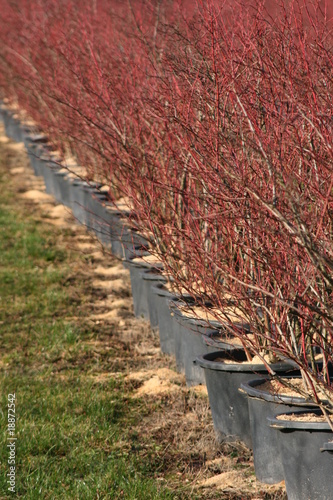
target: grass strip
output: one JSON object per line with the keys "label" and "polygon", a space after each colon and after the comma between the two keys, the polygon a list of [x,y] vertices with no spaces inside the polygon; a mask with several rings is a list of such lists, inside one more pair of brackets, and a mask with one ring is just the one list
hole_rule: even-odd
{"label": "grass strip", "polygon": [[[0,498],[12,498],[13,494],[8,489],[8,456],[7,406],[9,393],[16,394],[16,476],[15,497],[29,499],[93,499],[97,498],[124,499],[175,499],[184,497],[160,485],[153,475],[157,465],[151,459],[155,454],[153,443],[143,451],[133,429],[137,422],[149,409],[141,400],[131,398],[121,377],[110,378],[101,384],[88,375],[94,372],[92,346],[88,341],[93,335],[82,322],[72,322],[66,319],[85,315],[80,298],[85,292],[85,277],[77,272],[73,280],[73,269],[83,265],[82,255],[70,252],[58,242],[59,230],[39,221],[16,201],[9,177],[2,162],[0,169],[0,381],[1,407],[0,454]],[[59,372],[55,368],[59,359],[66,360],[66,369]],[[82,367],[82,352],[88,362]]]}

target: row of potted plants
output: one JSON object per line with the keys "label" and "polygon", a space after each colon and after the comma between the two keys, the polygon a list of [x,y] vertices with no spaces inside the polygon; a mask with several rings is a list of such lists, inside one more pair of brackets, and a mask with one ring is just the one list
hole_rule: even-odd
{"label": "row of potted plants", "polygon": [[[315,424],[306,421],[294,422],[287,420],[281,422],[273,416],[280,413],[282,406],[290,412],[297,412],[300,407],[315,408],[315,404],[294,393],[290,396],[283,394],[284,384],[276,395],[272,389],[261,390],[261,386],[268,383],[268,370],[263,363],[248,364],[244,349],[236,348],[237,339],[223,330],[223,325],[207,314],[199,316],[193,297],[185,293],[181,296],[164,285],[170,282],[162,272],[162,263],[150,258],[148,241],[128,239],[129,226],[120,233],[118,219],[114,217],[114,211],[108,211],[107,198],[98,191],[98,186],[93,187],[66,174],[61,175],[62,184],[67,184],[67,188],[59,186],[59,174],[62,169],[59,162],[53,164],[52,154],[47,161],[45,155],[37,156],[31,153],[36,143],[45,144],[45,136],[32,134],[22,128],[10,111],[2,106],[2,114],[8,135],[17,140],[24,140],[36,174],[44,177],[48,192],[52,194],[61,202],[70,206],[80,222],[87,225],[107,245],[105,234],[115,234],[122,250],[120,256],[131,269],[139,270],[139,275],[131,273],[132,289],[137,296],[134,309],[138,317],[152,318],[152,328],[161,325],[160,338],[162,351],[176,356],[178,371],[185,371],[187,383],[191,385],[206,382],[216,432],[220,439],[242,439],[249,447],[253,447],[256,474],[258,479],[269,484],[279,482],[286,477],[284,467],[287,472],[288,498],[302,498],[311,493],[310,498],[323,498],[330,490],[330,484],[324,476],[330,470],[332,453],[331,432],[327,423],[320,421]],[[308,428],[312,439],[316,428],[316,446],[308,442],[306,460],[313,469],[314,462],[319,464],[320,472],[314,472],[313,478],[305,466],[297,473],[290,460],[290,443],[294,453],[295,462],[299,463],[304,450],[297,441],[297,434],[303,439]],[[287,381],[300,380],[298,371],[288,362],[269,366],[274,371],[288,376]],[[277,431],[272,427],[291,430],[296,434],[296,441],[292,440],[288,431],[287,444],[277,436]],[[198,365],[205,369],[205,380],[197,370]],[[249,325],[237,325],[251,335]],[[170,339],[168,344],[163,337],[164,330]],[[99,204],[99,210],[92,208],[91,202]],[[286,447],[285,453],[279,453],[279,442],[281,448]],[[319,459],[312,453],[320,449]],[[262,377],[253,380],[254,374]],[[267,425],[266,419],[270,420],[271,426]],[[312,409],[313,414],[319,413]],[[148,306],[143,306],[145,300]],[[244,390],[249,398],[244,396]]]}
{"label": "row of potted plants", "polygon": [[[300,370],[302,383],[293,388],[302,398],[320,407],[327,421],[322,426],[330,432],[333,402],[330,369],[332,358],[332,255],[331,250],[332,162],[330,106],[331,86],[331,27],[329,13],[320,2],[297,1],[281,3],[253,2],[246,6],[226,2],[222,8],[214,1],[198,4],[132,2],[129,8],[102,2],[96,7],[86,4],[83,16],[74,3],[45,1],[31,10],[31,1],[23,2],[19,10],[5,3],[2,15],[4,26],[1,51],[1,84],[4,94],[27,111],[54,142],[61,154],[70,152],[86,169],[81,181],[67,181],[53,152],[37,143],[33,157],[55,162],[50,179],[71,187],[70,202],[78,219],[92,226],[101,238],[118,256],[129,258],[136,313],[150,316],[153,326],[159,325],[162,349],[177,356],[177,366],[185,371],[189,384],[204,381],[198,364],[204,366],[216,429],[229,435],[249,429],[246,398],[235,391],[233,401],[242,401],[244,421],[237,432],[217,420],[227,407],[234,425],[233,405],[219,404],[213,393],[226,395],[226,389],[210,389],[213,379],[227,371],[241,372],[241,362],[228,363],[214,346],[222,347],[240,345],[244,351],[232,351],[233,357],[244,356],[246,374],[243,383],[258,372],[266,373],[287,387],[292,383],[277,372],[285,361]],[[203,332],[211,350],[194,365]],[[294,498],[308,498],[309,485]],[[310,480],[315,497],[320,497],[315,485],[316,474]],[[277,421],[274,426],[290,427],[290,421]],[[80,210],[87,200],[89,218]],[[125,196],[128,201],[125,208],[116,200]],[[150,270],[142,281],[140,268]],[[101,183],[108,186],[106,193],[99,191]],[[320,457],[330,454],[315,447]],[[287,478],[288,495],[293,498],[290,488]],[[253,437],[243,434],[248,443]],[[167,300],[172,299],[171,313]]]}

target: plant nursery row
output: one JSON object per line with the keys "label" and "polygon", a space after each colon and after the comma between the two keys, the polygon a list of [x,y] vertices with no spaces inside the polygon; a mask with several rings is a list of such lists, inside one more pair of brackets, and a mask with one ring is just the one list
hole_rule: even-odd
{"label": "plant nursery row", "polygon": [[231,1],[131,0],[127,2],[74,0],[0,0],[0,112],[8,137],[25,144],[35,174],[44,178],[46,190],[70,209],[130,271],[135,316],[148,318],[152,328],[159,332],[161,352],[175,357],[178,371],[185,374],[187,386],[206,384],[217,438],[222,441],[240,439],[253,451],[257,479],[270,485],[285,480],[289,500],[328,500],[333,498],[333,154],[333,6],[329,0]]}

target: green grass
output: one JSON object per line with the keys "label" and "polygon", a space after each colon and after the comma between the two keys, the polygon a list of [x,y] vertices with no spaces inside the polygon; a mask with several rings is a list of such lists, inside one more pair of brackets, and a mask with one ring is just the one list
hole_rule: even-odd
{"label": "green grass", "polygon": [[[99,383],[92,376],[96,362],[91,345],[84,341],[95,337],[84,323],[84,305],[85,277],[72,270],[83,264],[83,256],[68,251],[58,243],[60,232],[34,219],[30,212],[15,202],[8,175],[0,168],[0,392],[1,396],[0,459],[0,498],[51,499],[173,499],[185,497],[160,485],[155,472],[164,464],[158,462],[158,445],[141,441],[135,430],[136,423],[152,409],[145,402],[132,398],[121,377],[111,378]],[[9,493],[6,475],[8,471],[7,394],[16,392],[16,494]],[[83,319],[74,323],[67,319],[75,316]]]}

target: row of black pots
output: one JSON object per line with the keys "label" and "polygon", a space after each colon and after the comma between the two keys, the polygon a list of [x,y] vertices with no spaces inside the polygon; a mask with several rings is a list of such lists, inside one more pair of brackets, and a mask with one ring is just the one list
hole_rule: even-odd
{"label": "row of black pots", "polygon": [[[307,485],[303,492],[312,491],[311,496],[305,496],[296,485],[303,479],[286,459],[289,455],[280,450],[282,441],[276,429],[278,427],[285,433],[290,431],[292,423],[288,422],[286,432],[283,421],[274,419],[274,415],[283,411],[294,412],[311,407],[303,398],[289,398],[285,396],[275,396],[265,392],[261,397],[258,387],[265,382],[268,374],[265,364],[247,364],[245,353],[242,349],[235,350],[231,341],[225,342],[221,338],[221,327],[219,323],[209,325],[205,322],[183,315],[180,307],[194,302],[191,296],[180,298],[165,287],[165,279],[158,268],[147,263],[132,263],[130,267],[136,314],[150,319],[152,325],[159,328],[161,351],[175,356],[177,369],[185,373],[188,386],[206,382],[215,430],[219,441],[241,439],[248,447],[253,448],[256,476],[261,482],[272,484],[286,480],[289,499],[327,498],[327,483],[319,490],[315,478],[311,479],[311,485]],[[332,447],[329,441],[333,436],[327,424],[320,424],[326,432],[318,440],[328,439],[321,444],[328,458],[322,466],[326,472],[331,459]],[[270,367],[280,376],[297,375],[295,367],[288,363],[278,363]],[[321,461],[314,457],[310,463],[323,462],[323,453],[317,445],[314,452],[321,453]],[[300,469],[300,474],[306,474],[307,466],[304,462]],[[143,293],[143,289],[146,284],[147,294]],[[271,427],[267,422],[271,418]],[[301,452],[306,454],[306,448]],[[254,380],[254,376],[261,377]]]}
{"label": "row of black pots", "polygon": [[165,280],[165,279],[161,273],[162,269],[162,263],[145,261],[145,257],[149,256],[149,252],[143,252],[140,259],[136,255],[127,261],[130,274],[134,313],[136,317],[142,317],[149,320],[153,329],[158,326],[158,320],[157,311],[153,309],[149,310],[149,295],[151,287]]}
{"label": "row of black pots", "polygon": [[[200,367],[196,362],[198,356],[221,349],[233,348],[233,345],[219,341],[221,326],[219,322],[210,322],[209,324],[205,321],[182,314],[182,307],[195,304],[195,299],[189,295],[183,294],[180,299],[180,296],[166,288],[164,276],[154,274],[155,283],[149,287],[147,299],[149,316],[151,323],[158,326],[161,351],[165,354],[171,355],[175,357],[177,370],[185,375],[187,385],[192,386],[200,384],[205,384],[205,378],[204,373]],[[149,276],[147,272],[141,275],[144,281]]]}
{"label": "row of black pots", "polygon": [[244,390],[248,397],[251,434],[253,439],[254,461],[256,475],[259,480],[265,483],[272,484],[280,482],[284,479],[284,473],[281,455],[279,452],[279,435],[273,428],[268,425],[268,419],[272,418],[283,411],[290,412],[296,412],[303,409],[316,408],[316,405],[306,401],[304,397],[293,397],[285,395],[278,395],[262,390],[261,386],[265,383],[266,380],[255,379],[241,385],[241,389]]}
{"label": "row of black pots", "polygon": [[[333,477],[329,472],[333,470],[333,433],[328,423],[279,419],[279,415],[288,414],[320,413],[316,406],[304,398],[274,395],[260,388],[267,380],[267,372],[263,365],[254,365],[250,367],[243,363],[245,354],[242,350],[217,352],[201,356],[197,361],[205,370],[208,393],[216,433],[221,440],[234,440],[238,437],[253,449],[255,471],[257,479],[263,483],[272,484],[285,480],[288,500],[332,499]],[[293,378],[300,375],[287,362],[271,366],[280,377],[284,377],[291,373]],[[253,379],[254,371],[259,378]]]}
{"label": "row of black pots", "polygon": [[[215,346],[211,346],[201,340],[204,333],[206,340],[218,332],[218,323],[213,328],[195,320],[183,317],[177,307],[180,297],[163,287],[164,278],[159,264],[151,264],[142,260],[137,263],[136,258],[144,255],[147,242],[143,237],[128,226],[125,212],[118,212],[109,203],[104,193],[100,192],[98,185],[88,183],[77,178],[71,178],[52,152],[51,148],[42,134],[34,134],[27,128],[22,127],[10,111],[4,110],[6,134],[16,140],[24,140],[32,166],[37,176],[43,176],[47,193],[53,195],[58,201],[71,209],[76,219],[95,233],[102,244],[118,257],[124,259],[124,264],[130,271],[134,310],[135,316],[149,319],[152,327],[159,330],[161,351],[176,356],[177,369],[185,374],[188,386],[205,383],[203,371],[194,363],[197,356],[213,350]],[[194,301],[190,296],[182,295],[182,300]],[[169,308],[172,301],[172,310]]]}
{"label": "row of black pots", "polygon": [[204,383],[204,376],[200,368],[195,365],[196,356],[212,350],[202,341],[201,334],[216,331],[196,321],[183,317],[177,305],[189,303],[193,303],[193,298],[188,295],[182,295],[181,300],[179,295],[170,291],[165,285],[167,280],[162,273],[162,263],[145,262],[145,254],[142,259],[134,258],[128,261],[130,271],[134,310],[135,316],[149,319],[152,329],[158,329],[161,351],[165,354],[175,356],[177,369],[180,372],[185,372],[187,385],[195,385]]}
{"label": "row of black pots", "polygon": [[[275,415],[283,410],[292,412],[309,406],[305,400],[272,395],[259,390],[267,375],[266,365],[241,363],[246,359],[243,349],[236,349],[231,340],[223,341],[222,324],[205,322],[182,314],[181,306],[194,303],[194,298],[185,295],[181,297],[165,288],[166,279],[161,272],[161,265],[136,261],[133,257],[144,256],[147,243],[141,236],[130,228],[123,213],[118,212],[109,204],[106,196],[99,191],[99,187],[77,179],[73,179],[63,170],[47,145],[45,136],[32,134],[28,127],[22,127],[16,117],[2,108],[0,111],[4,121],[7,135],[17,141],[24,141],[36,175],[43,176],[47,191],[60,202],[71,208],[77,220],[94,232],[103,244],[117,256],[125,260],[130,272],[135,316],[149,319],[152,327],[159,330],[161,352],[176,356],[177,369],[185,373],[187,384],[192,385],[206,383],[215,430],[219,440],[234,440],[240,438],[249,448],[253,447],[256,476],[260,481],[271,484],[285,479],[289,499],[296,500],[333,498],[328,479],[333,463],[332,433],[328,425],[323,423],[311,425],[307,422],[295,422],[276,419]],[[281,376],[288,374],[295,368],[286,362],[272,365],[273,370]],[[310,429],[310,442],[304,435]],[[314,464],[320,464],[321,472],[314,468]],[[313,431],[315,426],[319,430],[319,434]],[[300,457],[305,457],[305,462],[300,461]]]}
{"label": "row of black pots", "polygon": [[[218,351],[200,356],[197,360],[197,364],[204,369],[210,405],[216,434],[218,439],[222,441],[227,440],[234,440],[239,438],[250,448],[252,448],[253,440],[251,431],[249,409],[246,393],[239,391],[241,384],[245,383],[251,380],[255,377],[268,377],[267,367],[263,364],[259,363],[257,364],[247,363],[246,355],[244,350],[239,348]],[[271,365],[271,367],[277,374],[284,375],[296,369],[287,362],[282,362]]]}
{"label": "row of black pots", "polygon": [[29,127],[22,125],[12,112],[2,107],[1,112],[7,136],[18,142],[24,142],[28,153],[31,164],[36,175],[44,178],[46,192],[54,196],[56,200],[71,209],[75,218],[82,224],[86,225],[113,254],[121,259],[127,259],[140,252],[143,247],[147,247],[147,241],[133,228],[128,223],[128,213],[118,211],[109,203],[106,195],[99,190],[100,186],[94,183],[88,183],[80,179],[71,177],[68,171],[61,166],[60,159],[55,156],[44,135],[33,133]]}
{"label": "row of black pots", "polygon": [[19,120],[17,116],[12,112],[5,107],[1,105],[1,117],[4,123],[7,136],[12,139],[16,142],[22,142],[22,128]]}
{"label": "row of black pots", "polygon": [[[160,330],[161,346],[162,352],[175,355],[175,338],[173,330],[174,321],[170,313],[169,300],[178,300],[178,296],[160,288],[154,293],[155,287],[166,281],[161,272],[161,266],[157,264],[153,265],[142,261],[138,264],[132,257],[144,256],[147,245],[147,241],[127,224],[126,213],[115,210],[108,202],[107,196],[99,190],[100,186],[72,177],[61,166],[59,159],[55,157],[44,135],[32,133],[27,127],[22,127],[11,111],[2,106],[1,111],[7,135],[17,141],[24,141],[35,175],[43,177],[47,193],[53,195],[57,201],[70,208],[78,222],[85,225],[90,230],[94,232],[103,245],[110,250],[116,256],[124,260],[124,264],[130,271],[134,310],[135,316],[149,319],[153,328]],[[189,381],[190,384],[203,382],[203,375],[193,363],[194,359],[200,354],[206,352],[201,341],[200,348],[192,356],[191,363],[199,376],[198,380]],[[177,366],[184,365],[182,360]]]}
{"label": "row of black pots", "polygon": [[[321,411],[312,409],[306,411],[288,412],[286,416],[291,413],[303,419],[299,420],[293,418],[290,420],[280,419],[281,415],[269,417],[270,426],[278,433],[278,449],[282,462],[288,500],[331,500],[333,496],[333,434],[328,422],[315,422],[311,415],[321,415]],[[308,413],[308,421],[303,420]]]}

